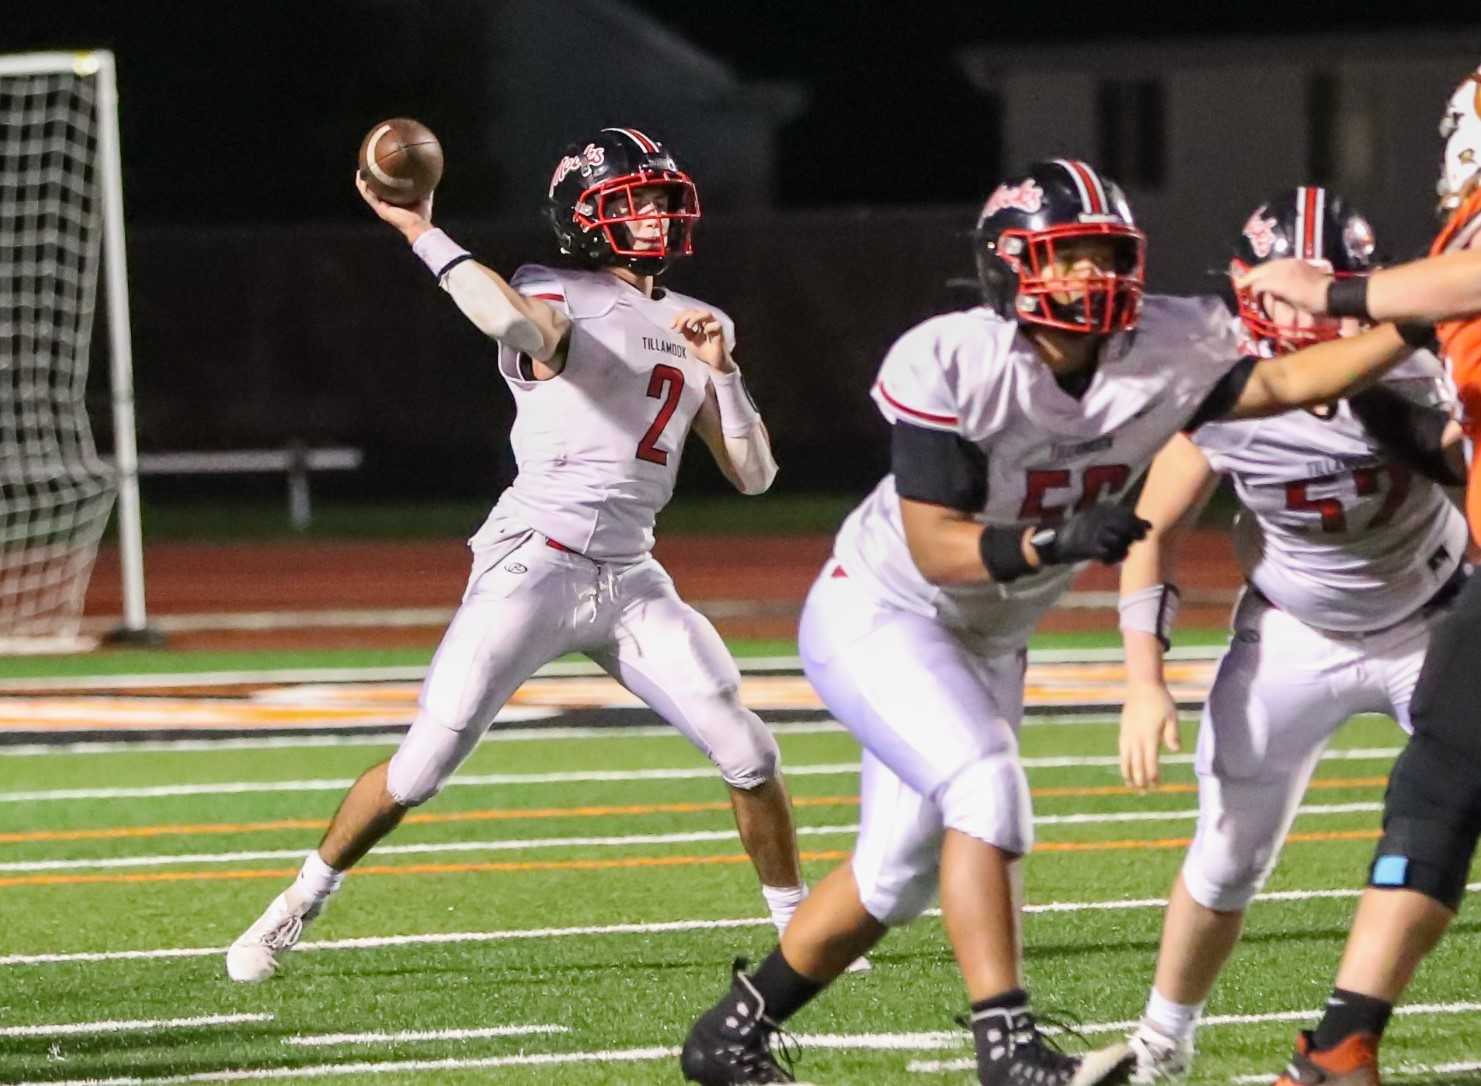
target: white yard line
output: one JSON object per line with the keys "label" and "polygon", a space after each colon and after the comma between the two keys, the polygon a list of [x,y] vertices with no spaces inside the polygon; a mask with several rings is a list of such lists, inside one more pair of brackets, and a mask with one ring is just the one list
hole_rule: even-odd
{"label": "white yard line", "polygon": [[[353,784],[353,778],[320,778],[276,781],[233,781],[194,785],[173,785],[80,789],[52,789],[0,792],[0,803],[155,798],[284,792],[341,791]],[[510,773],[454,775],[447,787],[536,785],[605,782],[636,782],[666,780],[709,779],[716,773],[711,767],[609,771],[592,770],[550,773]],[[1020,759],[1025,769],[1112,768],[1121,765],[1117,756],[1045,756]],[[787,765],[784,772],[789,776],[843,776],[859,773],[858,762]],[[1323,761],[1393,760],[1401,747],[1328,751],[1322,757]],[[1163,765],[1189,765],[1196,759],[1193,754],[1164,755]]]}
{"label": "white yard line", "polygon": [[15,1083],[11,1086],[170,1086],[187,1083],[320,1078],[353,1075],[394,1074],[414,1072],[589,1063],[648,1062],[678,1057],[679,1048],[652,1047],[645,1048],[582,1052],[529,1054],[467,1059],[459,1058],[378,1062],[371,1061],[264,1069],[236,1069],[144,1078],[131,1076],[65,1080],[40,1080]]}
{"label": "white yard line", "polygon": [[[1405,1064],[1383,1069],[1383,1077],[1385,1081],[1448,1075],[1470,1072],[1481,1071],[1481,1061],[1463,1061],[1435,1065]],[[1235,1076],[1230,1082],[1242,1086],[1251,1086],[1256,1083],[1264,1086],[1271,1081],[1270,1073]],[[1395,1013],[1406,1013],[1405,1008],[1396,1008]]]}
{"label": "white yard line", "polygon": [[41,1025],[0,1027],[0,1038],[43,1037],[56,1037],[127,1032],[145,1032],[271,1021],[275,1016],[270,1013],[243,1013],[186,1018],[141,1020],[117,1020]]}
{"label": "white yard line", "polygon": [[[573,847],[612,848],[732,840],[738,839],[735,829],[611,836],[574,836],[545,838],[442,842],[377,846],[375,856],[500,851],[518,851]],[[15,873],[70,870],[102,870],[194,864],[232,863],[301,858],[306,850],[298,848],[202,853],[172,853],[137,856],[0,862],[0,873]],[[1197,819],[1198,809],[1094,813],[1034,816],[1035,826],[1188,821]],[[1381,802],[1301,806],[1297,816],[1314,817],[1381,812]],[[802,827],[796,829],[798,836],[840,836],[856,834],[859,826],[855,823]]]}
{"label": "white yard line", "polygon": [[374,1032],[298,1035],[282,1039],[285,1045],[303,1047],[313,1047],[352,1044],[386,1044],[412,1042],[479,1039],[501,1037],[569,1033],[569,1027],[557,1025],[512,1025],[469,1029],[448,1029],[428,1031]]}
{"label": "white yard line", "polygon": [[[273,683],[404,682],[421,680],[426,675],[426,665],[255,669],[149,674],[93,674],[82,676],[17,677],[0,679],[0,694],[16,690],[128,689]],[[1121,647],[1031,650],[1030,663],[1118,662],[1125,658]],[[736,661],[743,674],[801,670],[799,656],[736,656]],[[606,673],[590,661],[558,661],[545,665],[535,673],[535,677],[595,677]],[[1225,649],[1222,645],[1175,647],[1166,654],[1169,660],[1193,661],[1217,659]]]}
{"label": "white yard line", "polygon": [[[297,951],[352,950],[417,945],[496,942],[611,935],[648,934],[731,928],[766,927],[772,922],[766,916],[550,928],[438,933],[356,938],[298,944]],[[142,950],[58,953],[0,956],[0,967],[8,966],[199,957],[225,953],[226,946]],[[1056,902],[1026,905],[1026,914],[1052,914],[1103,911],[1161,909],[1168,903],[1163,898],[1145,898],[1078,902]],[[1356,889],[1300,890],[1260,893],[1254,900],[1268,902],[1289,902],[1357,897],[1361,891]],[[1467,891],[1481,890],[1480,882],[1468,885]],[[939,916],[939,910],[929,910],[926,915]]]}
{"label": "white yard line", "polygon": [[[1216,1015],[1200,1018],[1200,1029],[1237,1025],[1314,1021],[1320,1015],[1317,1008],[1258,1014]],[[1460,1003],[1403,1005],[1395,1009],[1395,1015],[1455,1015],[1481,1012],[1481,1003],[1459,1002]],[[955,1072],[976,1068],[975,1060],[970,1058],[941,1061],[910,1061],[906,1070],[921,1073]],[[1075,1028],[1087,1036],[1128,1032],[1140,1024],[1140,1018],[1117,1021],[1084,1024]],[[1243,1076],[1232,1079],[1236,1083],[1270,1083],[1271,1075],[1267,1073],[1263,1075]],[[964,1034],[954,1034],[958,1046],[966,1046]],[[1063,1031],[1049,1026],[1044,1032],[1052,1035]]]}

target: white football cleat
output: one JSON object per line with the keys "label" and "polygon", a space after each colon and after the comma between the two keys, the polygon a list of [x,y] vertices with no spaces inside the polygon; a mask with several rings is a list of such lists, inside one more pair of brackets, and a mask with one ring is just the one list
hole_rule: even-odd
{"label": "white football cleat", "polygon": [[845,974],[866,974],[872,972],[872,964],[866,956],[860,956],[853,961],[845,970]]}
{"label": "white football cleat", "polygon": [[1182,1086],[1189,1076],[1194,1058],[1194,1047],[1190,1039],[1178,1040],[1168,1037],[1144,1021],[1128,1039],[1128,1044],[1137,1061],[1128,1082],[1134,1086]]}
{"label": "white football cleat", "polygon": [[294,948],[301,938],[303,928],[323,910],[324,901],[316,902],[303,898],[296,882],[274,899],[262,916],[231,945],[226,955],[228,977],[237,982],[260,982],[272,976],[279,968],[281,956]]}

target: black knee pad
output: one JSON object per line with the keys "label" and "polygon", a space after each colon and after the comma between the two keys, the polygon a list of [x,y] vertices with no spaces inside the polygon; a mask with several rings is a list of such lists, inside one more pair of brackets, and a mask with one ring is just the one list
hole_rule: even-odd
{"label": "black knee pad", "polygon": [[1428,735],[1416,733],[1393,767],[1385,800],[1384,832],[1370,870],[1369,885],[1381,889],[1409,889],[1422,893],[1455,911],[1461,902],[1481,828],[1481,763]]}

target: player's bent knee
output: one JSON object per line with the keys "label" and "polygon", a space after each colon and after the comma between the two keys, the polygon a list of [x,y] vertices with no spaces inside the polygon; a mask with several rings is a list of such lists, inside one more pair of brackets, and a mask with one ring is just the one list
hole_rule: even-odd
{"label": "player's bent knee", "polygon": [[962,768],[932,797],[941,809],[944,825],[1015,855],[1025,854],[1033,847],[1032,807],[1028,780],[1015,755],[1006,752],[982,757]]}
{"label": "player's bent knee", "polygon": [[1265,884],[1274,866],[1273,857],[1240,856],[1229,850],[1229,841],[1217,838],[1205,844],[1196,839],[1186,859],[1181,873],[1184,885],[1192,899],[1204,908],[1221,913],[1243,912]]}
{"label": "player's bent knee", "polygon": [[478,736],[446,728],[425,716],[419,716],[391,759],[387,774],[386,787],[390,797],[403,807],[415,807],[427,802],[438,794],[457,767],[477,743]]}
{"label": "player's bent knee", "polygon": [[926,910],[933,899],[938,881],[938,868],[933,865],[927,870],[907,872],[900,869],[865,871],[855,856],[853,871],[863,907],[876,921],[887,927],[901,926],[914,920]]}
{"label": "player's bent knee", "polygon": [[711,745],[710,755],[726,783],[735,788],[747,791],[757,788],[774,779],[780,771],[781,753],[774,737],[761,721],[752,714],[746,713],[750,720],[739,721],[719,731]]}
{"label": "player's bent knee", "polygon": [[1380,889],[1408,889],[1425,895],[1454,911],[1462,900],[1481,828],[1481,765],[1448,745],[1420,732],[1414,736],[1395,764],[1385,799],[1384,831],[1370,869],[1369,886]]}

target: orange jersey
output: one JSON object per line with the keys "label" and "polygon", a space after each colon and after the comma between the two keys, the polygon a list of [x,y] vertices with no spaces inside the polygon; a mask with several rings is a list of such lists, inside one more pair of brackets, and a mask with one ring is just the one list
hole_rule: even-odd
{"label": "orange jersey", "polygon": [[[1481,316],[1472,316],[1463,319],[1443,322],[1436,328],[1443,355],[1447,359],[1463,412],[1463,424],[1473,445],[1481,445]],[[1481,248],[1481,231],[1475,229],[1481,217],[1481,188],[1477,188],[1457,209],[1437,237],[1431,249],[1431,256],[1461,248]],[[1481,545],[1481,456],[1474,456],[1467,488],[1466,511],[1473,538]]]}

